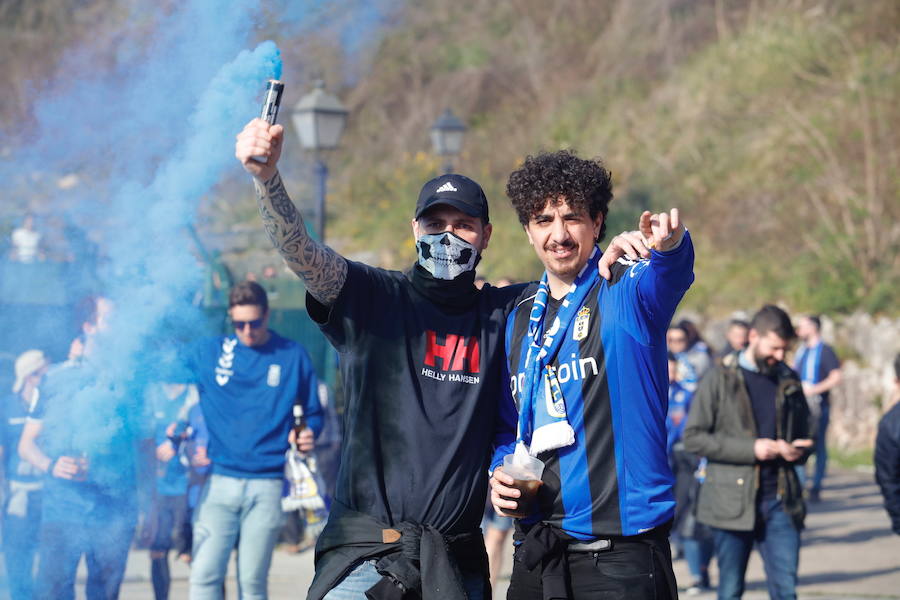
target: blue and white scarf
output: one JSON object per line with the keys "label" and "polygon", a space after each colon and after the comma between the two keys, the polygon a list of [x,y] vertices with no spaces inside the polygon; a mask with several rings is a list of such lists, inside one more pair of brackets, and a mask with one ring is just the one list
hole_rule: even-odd
{"label": "blue and white scarf", "polygon": [[819,382],[819,374],[823,344],[820,340],[816,345],[812,347],[804,345],[799,354],[796,362],[795,369],[800,371],[801,379],[804,383],[815,384]]}
{"label": "blue and white scarf", "polygon": [[589,292],[599,279],[597,266],[602,253],[596,245],[587,263],[578,274],[549,329],[545,328],[545,317],[549,296],[549,287],[546,271],[541,280],[531,310],[527,339],[529,346],[519,372],[524,373],[519,418],[519,441],[529,445],[529,453],[534,456],[546,451],[572,445],[575,440],[574,431],[568,421],[565,399],[554,368],[552,364]]}
{"label": "blue and white scarf", "polygon": [[[819,373],[821,362],[823,346],[821,339],[816,345],[811,347],[805,344],[804,345],[798,355],[795,364],[795,370],[799,371],[803,385],[813,385],[820,382]],[[814,419],[819,419],[822,413],[822,404],[823,398],[821,394],[809,394],[806,398],[810,411]]]}

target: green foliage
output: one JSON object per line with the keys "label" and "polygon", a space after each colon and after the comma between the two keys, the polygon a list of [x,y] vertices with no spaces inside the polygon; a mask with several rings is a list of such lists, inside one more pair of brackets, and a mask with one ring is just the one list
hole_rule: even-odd
{"label": "green foliage", "polygon": [[838,264],[836,269],[829,268],[835,264],[824,264],[815,257],[809,254],[799,256],[791,265],[790,270],[803,275],[784,281],[784,294],[790,305],[809,312],[829,314],[851,312],[860,302],[860,298],[865,296],[862,279],[858,270],[853,268],[852,264]]}
{"label": "green foliage", "polygon": [[488,63],[490,56],[489,51],[480,45],[465,43],[447,46],[444,50],[443,62],[445,71],[455,71],[467,68],[478,68],[483,66]]}
{"label": "green foliage", "polygon": [[763,302],[785,302],[797,310],[836,313],[858,310],[897,313],[900,300],[900,150],[900,69],[898,41],[900,6],[893,0],[800,0],[796,2],[729,3],[721,15],[712,3],[672,3],[666,0],[571,0],[562,4],[528,0],[425,0],[399,4],[394,26],[383,33],[368,70],[347,94],[353,112],[342,155],[331,167],[329,239],[343,253],[394,268],[405,268],[415,257],[408,223],[421,184],[438,172],[439,160],[428,153],[428,126],[448,106],[469,125],[464,154],[456,159],[457,169],[481,182],[491,202],[494,234],[479,271],[491,278],[534,279],[542,270],[504,196],[506,177],[528,154],[566,146],[584,156],[601,156],[614,176],[616,197],[608,217],[608,237],[635,228],[640,211],[679,208],[696,244],[696,281],[683,303],[698,311],[718,314],[736,309],[751,310]]}
{"label": "green foliage", "polygon": [[403,156],[404,160],[395,168],[368,171],[363,177],[346,180],[334,188],[328,200],[338,206],[355,206],[352,211],[337,210],[336,213],[344,215],[333,222],[337,237],[346,254],[364,256],[367,260],[395,269],[405,269],[415,261],[415,251],[411,224],[416,200],[422,184],[438,174],[438,160],[423,153]]}
{"label": "green foliage", "polygon": [[[838,466],[845,469],[870,469],[874,467],[873,458],[873,454],[871,449],[857,450],[845,450],[837,448],[829,448],[829,460],[834,462]],[[814,459],[812,458],[808,468],[813,468]]]}

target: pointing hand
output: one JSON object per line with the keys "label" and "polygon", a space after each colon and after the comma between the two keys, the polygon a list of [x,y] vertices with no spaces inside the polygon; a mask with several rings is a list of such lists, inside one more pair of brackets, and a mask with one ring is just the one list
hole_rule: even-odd
{"label": "pointing hand", "polygon": [[685,228],[680,219],[678,208],[673,208],[669,213],[665,212],[654,214],[644,210],[640,218],[640,231],[643,236],[648,247],[662,252],[669,250],[677,246],[683,236]]}

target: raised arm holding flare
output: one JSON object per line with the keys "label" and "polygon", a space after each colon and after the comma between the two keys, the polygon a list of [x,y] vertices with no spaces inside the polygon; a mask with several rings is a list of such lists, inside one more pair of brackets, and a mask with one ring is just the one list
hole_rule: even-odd
{"label": "raised arm holding flare", "polygon": [[[282,125],[270,125],[264,120],[258,118],[249,122],[237,136],[235,155],[249,174],[253,175],[259,211],[268,236],[288,266],[303,279],[310,294],[323,305],[330,306],[336,299],[346,280],[347,268],[346,260],[330,248],[310,237],[302,218],[286,191],[277,167],[282,148],[284,129]],[[254,156],[268,158],[266,163],[253,160]]]}

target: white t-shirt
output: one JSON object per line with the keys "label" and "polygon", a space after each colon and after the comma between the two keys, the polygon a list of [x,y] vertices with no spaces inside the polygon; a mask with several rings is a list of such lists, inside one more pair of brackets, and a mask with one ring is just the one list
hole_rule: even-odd
{"label": "white t-shirt", "polygon": [[12,244],[14,248],[14,258],[19,261],[27,263],[34,262],[38,255],[38,249],[41,237],[40,233],[36,231],[23,228],[20,227],[14,230],[11,237]]}

